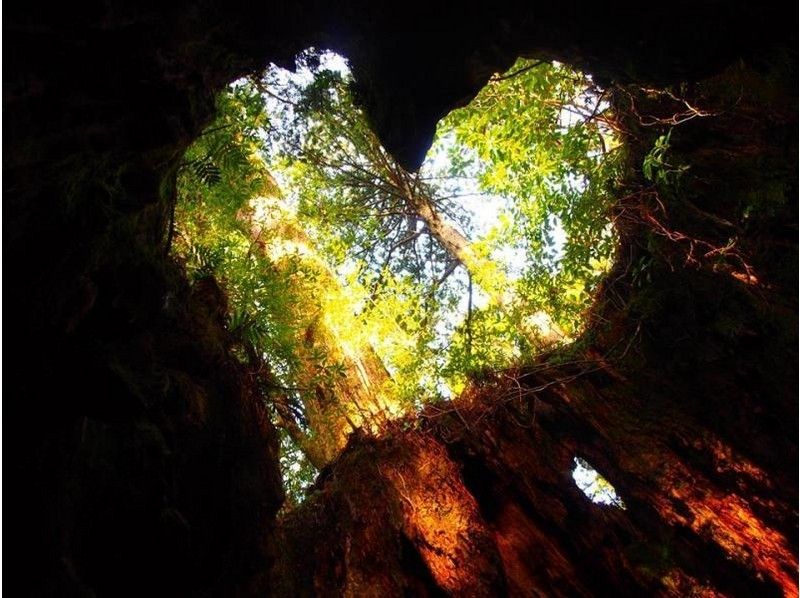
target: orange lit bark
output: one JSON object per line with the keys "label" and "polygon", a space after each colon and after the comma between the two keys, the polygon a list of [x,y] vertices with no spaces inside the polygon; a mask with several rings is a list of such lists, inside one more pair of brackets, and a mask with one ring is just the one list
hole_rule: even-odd
{"label": "orange lit bark", "polygon": [[[473,390],[443,411],[429,409],[419,431],[403,431],[398,427],[384,440],[355,442],[335,465],[335,475],[319,483],[319,493],[282,522],[283,541],[293,547],[284,555],[279,578],[291,592],[306,581],[344,595],[401,594],[420,583],[431,596],[442,590],[449,595],[588,596],[601,594],[683,596],[689,595],[796,596],[797,557],[791,540],[795,519],[791,506],[796,495],[791,478],[764,472],[709,429],[672,409],[663,392],[632,394],[633,385],[607,364],[582,374],[575,366],[517,373]],[[574,456],[584,457],[612,482],[626,503],[626,510],[591,504],[570,479]],[[322,527],[296,535],[314,513],[327,513],[338,522],[333,529]],[[310,570],[295,570],[291,555],[311,551]],[[380,554],[381,567],[364,571],[374,560]],[[335,570],[344,572],[341,580],[330,577]],[[576,376],[568,385],[557,381]]]}

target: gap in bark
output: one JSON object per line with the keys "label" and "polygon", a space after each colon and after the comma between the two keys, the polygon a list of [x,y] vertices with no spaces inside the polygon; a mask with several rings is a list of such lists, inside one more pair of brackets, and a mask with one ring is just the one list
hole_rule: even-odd
{"label": "gap in bark", "polygon": [[577,456],[573,459],[575,465],[572,471],[572,477],[576,485],[589,500],[596,504],[611,506],[624,510],[626,509],[624,502],[615,489],[594,467],[585,460]]}

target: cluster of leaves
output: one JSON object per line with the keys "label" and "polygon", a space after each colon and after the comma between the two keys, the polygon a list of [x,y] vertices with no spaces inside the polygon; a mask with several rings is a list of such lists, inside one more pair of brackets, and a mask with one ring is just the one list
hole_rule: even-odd
{"label": "cluster of leaves", "polygon": [[[371,287],[362,315],[367,326],[372,318],[385,316],[400,284],[408,297],[416,295],[418,343],[413,358],[402,356],[414,378],[406,381],[389,354],[382,354],[404,389],[422,385],[437,395],[443,378],[456,393],[464,382],[466,372],[507,365],[510,359],[533,352],[543,344],[532,337],[530,314],[546,313],[544,326],[568,340],[581,330],[597,284],[610,265],[616,243],[610,223],[610,193],[618,167],[602,93],[583,75],[557,64],[520,61],[509,75],[495,78],[468,107],[455,112],[441,122],[434,147],[419,173],[406,173],[380,145],[353,99],[347,72],[327,68],[325,58],[308,52],[303,59],[305,77],[291,78],[273,69],[264,79],[281,124],[271,129],[270,141],[301,219],[318,230],[319,247],[335,267],[358,271],[358,281]],[[470,252],[477,257],[466,268],[440,241],[408,194],[426,197],[438,216],[470,241]],[[482,195],[485,201],[502,204],[495,212],[496,225],[476,239],[475,216],[461,206],[461,198]],[[472,293],[478,300],[483,292],[482,309],[473,308]]]}
{"label": "cluster of leaves", "polygon": [[413,185],[416,193],[430,199],[436,212],[467,230],[470,222],[452,194],[422,177],[405,172],[383,148],[351,96],[349,75],[341,69],[327,69],[324,59],[309,66],[313,53],[301,57],[301,76],[291,77],[276,69],[267,72],[264,82],[275,117],[268,136],[274,167],[296,209],[298,219],[315,232],[316,248],[344,278],[359,310],[360,323],[393,376],[401,399],[414,404],[422,394],[440,394],[441,345],[435,330],[443,309],[452,311],[465,290],[464,280],[450,279],[456,264],[446,250],[437,242],[415,209],[409,203],[402,186]]}
{"label": "cluster of leaves", "polygon": [[291,294],[284,278],[269,275],[275,268],[264,256],[254,249],[254,243],[241,216],[252,198],[276,193],[276,185],[260,154],[261,132],[267,117],[262,97],[252,86],[242,82],[218,97],[218,117],[189,149],[180,168],[175,219],[176,230],[173,251],[182,258],[191,280],[214,275],[226,290],[230,308],[230,332],[244,345],[252,347],[270,347],[273,357],[288,364],[292,359],[291,322],[281,321],[278,316],[285,312],[275,301],[291,302]]}
{"label": "cluster of leaves", "polygon": [[[580,331],[596,285],[610,266],[616,242],[610,222],[611,193],[620,170],[617,148],[607,120],[607,107],[602,94],[586,76],[556,63],[536,63],[520,60],[509,75],[493,79],[468,106],[451,114],[439,127],[443,132],[454,133],[458,145],[471,149],[473,158],[466,166],[475,169],[482,192],[507,198],[506,217],[491,244],[496,249],[512,247],[523,263],[516,291],[520,304],[529,314],[542,309],[570,337]],[[465,160],[453,161],[455,169],[463,169]]]}
{"label": "cluster of leaves", "polygon": [[284,483],[284,490],[286,498],[284,509],[289,510],[304,500],[307,490],[313,483],[318,473],[285,429],[279,428],[280,446],[280,466]]}
{"label": "cluster of leaves", "polygon": [[[262,196],[276,196],[279,192],[263,157],[263,130],[268,124],[264,100],[256,86],[249,82],[239,82],[218,97],[218,117],[188,150],[179,171],[173,253],[183,262],[191,281],[214,276],[226,291],[229,310],[228,329],[236,343],[234,348],[240,359],[262,375],[258,378],[265,396],[288,405],[302,423],[302,414],[297,396],[291,389],[291,373],[299,367],[296,342],[297,315],[293,308],[297,303],[296,275],[301,269],[300,264],[290,262],[278,265],[260,250],[245,217],[252,199]],[[313,478],[316,472],[283,432],[282,437],[283,456],[281,462],[290,496],[297,500],[301,488]]]}
{"label": "cluster of leaves", "polygon": [[682,174],[688,169],[688,165],[673,165],[668,160],[668,155],[670,147],[670,140],[673,129],[669,129],[666,134],[657,137],[652,148],[645,156],[642,163],[642,171],[646,179],[651,182],[664,188],[668,188],[677,184]]}
{"label": "cluster of leaves", "polygon": [[[265,81],[274,91],[277,125],[270,130],[271,146],[287,180],[286,188],[296,202],[298,217],[317,230],[319,242],[335,267],[359,260],[364,278],[371,276],[375,282],[383,282],[386,272],[409,276],[420,282],[430,283],[445,273],[451,261],[444,250],[434,241],[418,215],[403,197],[401,185],[412,180],[381,145],[351,95],[349,74],[325,68],[324,63],[304,81],[283,77],[274,70],[268,72]],[[439,213],[464,227],[468,226],[469,220],[454,200],[416,175],[413,181],[425,196],[432,198]]]}

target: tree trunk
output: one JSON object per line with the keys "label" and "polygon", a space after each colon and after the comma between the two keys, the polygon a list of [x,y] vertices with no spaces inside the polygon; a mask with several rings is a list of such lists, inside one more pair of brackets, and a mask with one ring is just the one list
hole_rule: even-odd
{"label": "tree trunk", "polygon": [[[623,359],[629,366],[657,355],[651,349],[662,342],[666,363],[649,362],[650,379],[624,371],[630,381],[644,380],[642,400],[661,388],[675,411],[707,427],[763,473],[775,494],[759,507],[757,520],[782,530],[796,553],[796,513],[781,524],[780,515],[796,507],[797,469],[797,258],[796,29],[777,2],[654,4],[637,11],[612,10],[598,2],[579,11],[539,2],[518,9],[481,3],[477,10],[459,10],[458,23],[443,2],[386,2],[364,11],[354,4],[292,2],[134,4],[113,1],[42,9],[33,3],[14,2],[3,16],[10,52],[4,73],[4,238],[5,314],[4,399],[6,466],[5,582],[23,596],[260,596],[281,593],[263,578],[274,555],[296,549],[302,534],[324,536],[315,527],[332,529],[347,505],[319,499],[316,520],[300,513],[279,544],[271,528],[281,499],[276,436],[268,421],[259,420],[260,401],[233,355],[218,304],[204,289],[191,290],[165,255],[166,221],[174,194],[174,161],[213,116],[213,96],[228,82],[264,68],[269,60],[286,64],[298,49],[323,41],[350,56],[366,112],[390,151],[410,170],[420,164],[440,115],[472,96],[493,72],[505,69],[517,55],[547,55],[585,68],[598,80],[674,81],[713,72],[730,61],[757,56],[760,73],[722,86],[734,92],[720,108],[727,126],[698,135],[725,145],[731,154],[715,157],[719,176],[705,182],[708,201],[691,200],[699,209],[741,225],[727,209],[767,202],[775,217],[748,219],[747,251],[761,284],[749,286],[742,270],[707,269],[700,302],[682,294],[685,279],[654,271],[676,286],[668,304],[643,282],[634,304],[616,306],[640,333]],[[663,538],[619,552],[618,561],[641,553],[669,556],[699,545],[695,577],[706,585],[744,596],[760,571],[731,562],[726,579],[716,565],[732,547],[721,547],[684,525],[669,526]],[[438,588],[413,541],[390,535],[384,543],[395,552],[361,554],[343,544],[345,527],[327,548],[313,543],[299,581],[309,579],[345,549],[350,563],[377,567],[397,553],[412,595]],[[752,477],[739,461],[705,459],[693,448],[681,452],[702,476],[747,497]],[[763,299],[736,314],[725,295],[734,283]],[[579,573],[603,562],[583,546],[569,560]],[[334,595],[348,569],[317,576],[334,582],[310,588],[319,595]],[[624,247],[637,261],[655,238],[641,236]],[[599,569],[596,595],[616,592]],[[651,504],[670,503],[672,488],[664,485]],[[604,443],[611,455],[625,452],[610,433]],[[773,73],[775,47],[788,71]],[[624,494],[623,477],[603,470]],[[526,472],[516,476],[516,488],[533,482]],[[649,511],[628,499],[628,513]],[[628,429],[636,429],[639,414],[632,411]],[[329,475],[321,494],[333,497]],[[763,555],[763,537],[749,548]],[[522,558],[543,558],[536,546]],[[485,418],[471,425],[474,433],[488,424]],[[360,538],[378,528],[363,526]],[[710,228],[696,220],[696,232]]]}
{"label": "tree trunk", "polygon": [[[298,302],[291,308],[297,329],[296,344],[299,370],[294,377],[294,383],[300,392],[307,429],[303,430],[288,411],[279,412],[281,423],[298,446],[317,469],[321,469],[338,455],[352,432],[362,428],[373,433],[390,417],[398,415],[399,409],[394,400],[391,377],[373,348],[352,333],[360,326],[350,309],[339,309],[333,318],[327,311],[328,304],[346,301],[342,288],[329,266],[315,253],[311,240],[276,198],[258,198],[240,218],[249,228],[254,243],[272,260],[279,276],[297,281],[294,295]],[[333,370],[326,374],[325,367]]]}
{"label": "tree trunk", "polygon": [[[670,398],[676,387],[648,391],[642,381],[658,372],[649,372],[635,385],[599,359],[588,368],[545,367],[516,373],[472,392],[444,411],[428,410],[418,431],[396,431],[379,440],[365,441],[338,460],[334,476],[321,482],[321,492],[283,521],[279,538],[288,546],[278,567],[280,595],[310,595],[309,587],[322,587],[334,595],[439,595],[591,596],[606,593],[623,596],[657,595],[674,596],[701,595],[796,596],[793,504],[796,485],[791,475],[771,475],[707,425],[686,416]],[[625,510],[590,503],[570,478],[576,456],[586,460],[610,480],[625,502]],[[321,515],[323,526],[308,530],[309,518]]]}

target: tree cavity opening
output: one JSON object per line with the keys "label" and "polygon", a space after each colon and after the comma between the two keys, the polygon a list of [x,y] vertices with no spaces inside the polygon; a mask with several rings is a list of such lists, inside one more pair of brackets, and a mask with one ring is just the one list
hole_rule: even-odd
{"label": "tree cavity opening", "polygon": [[180,169],[173,252],[185,265],[190,281],[213,275],[228,293],[228,326],[237,356],[249,367],[282,435],[284,469],[293,498],[338,454],[354,430],[378,434],[389,420],[409,417],[431,403],[455,399],[477,374],[525,364],[538,354],[574,342],[588,326],[596,288],[612,264],[617,240],[610,221],[611,187],[619,169],[619,152],[605,95],[588,76],[555,62],[520,60],[507,73],[495,75],[469,106],[455,111],[440,121],[434,143],[419,171],[410,174],[381,146],[358,104],[346,59],[329,52],[308,50],[298,55],[295,73],[272,66],[261,76],[235,82],[218,99],[218,116],[186,154]]}

